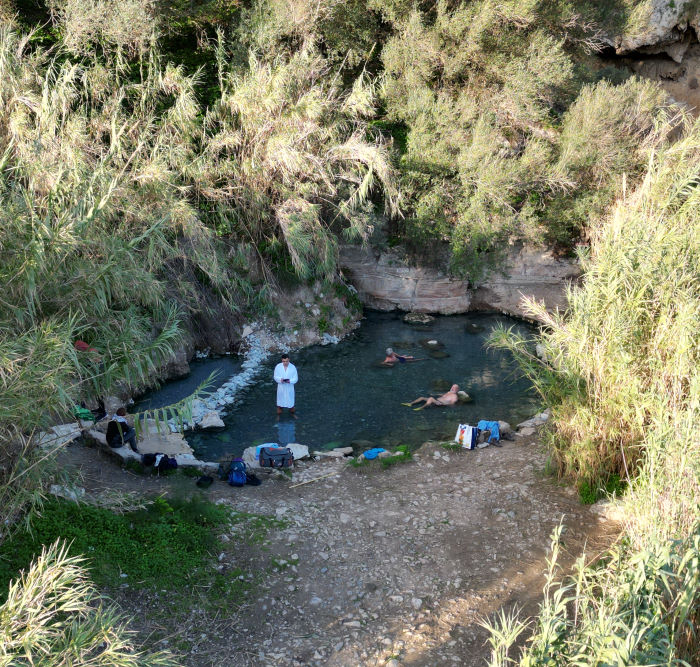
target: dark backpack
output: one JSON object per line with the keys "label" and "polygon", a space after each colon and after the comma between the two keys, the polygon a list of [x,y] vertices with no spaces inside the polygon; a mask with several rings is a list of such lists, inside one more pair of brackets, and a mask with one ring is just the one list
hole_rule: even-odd
{"label": "dark backpack", "polygon": [[163,455],[157,464],[156,469],[160,472],[165,472],[176,469],[178,465],[176,458]]}
{"label": "dark backpack", "polygon": [[144,466],[148,466],[149,467],[154,465],[156,460],[156,453],[145,453],[142,457],[142,462]]}
{"label": "dark backpack", "polygon": [[241,458],[231,460],[228,475],[228,483],[233,486],[244,486],[247,480],[246,471],[247,466]]}
{"label": "dark backpack", "polygon": [[293,462],[293,455],[291,449],[284,447],[265,447],[260,450],[259,457],[260,467],[283,468],[287,468],[292,466]]}

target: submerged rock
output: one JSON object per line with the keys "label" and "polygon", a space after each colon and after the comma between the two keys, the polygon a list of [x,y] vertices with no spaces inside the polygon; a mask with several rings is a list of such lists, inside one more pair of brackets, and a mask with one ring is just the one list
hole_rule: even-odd
{"label": "submerged rock", "polygon": [[210,411],[205,413],[202,418],[198,425],[199,429],[220,428],[226,427],[224,423],[217,411]]}
{"label": "submerged rock", "polygon": [[403,318],[403,321],[409,324],[428,324],[434,321],[434,317],[425,313],[410,312],[405,314]]}
{"label": "submerged rock", "polygon": [[324,346],[331,344],[337,344],[341,341],[337,336],[329,334],[330,333],[325,332],[322,337],[320,344]]}
{"label": "submerged rock", "polygon": [[431,391],[435,392],[444,393],[450,390],[451,387],[454,383],[449,380],[442,378],[435,378],[431,383]]}
{"label": "submerged rock", "polygon": [[429,351],[435,351],[442,350],[446,347],[443,343],[436,339],[422,339],[418,342],[423,348]]}
{"label": "submerged rock", "polygon": [[353,440],[350,444],[353,450],[362,450],[371,449],[375,447],[375,443],[371,441],[362,439],[356,439],[358,440]]}
{"label": "submerged rock", "polygon": [[465,332],[471,334],[476,334],[481,333],[484,331],[484,327],[471,323],[469,323],[465,325]]}
{"label": "submerged rock", "polygon": [[461,390],[457,392],[458,398],[459,403],[467,403],[472,402],[473,399],[471,397],[466,391]]}

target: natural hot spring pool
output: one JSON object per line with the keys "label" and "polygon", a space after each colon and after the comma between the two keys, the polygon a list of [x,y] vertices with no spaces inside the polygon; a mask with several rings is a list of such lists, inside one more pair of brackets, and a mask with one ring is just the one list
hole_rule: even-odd
{"label": "natural hot spring pool", "polygon": [[[537,410],[538,402],[527,381],[519,376],[509,354],[485,349],[484,340],[497,323],[528,332],[528,325],[500,315],[466,315],[437,317],[431,325],[419,326],[403,323],[401,314],[369,312],[358,330],[337,345],[315,346],[289,355],[300,373],[296,393],[297,419],[291,419],[286,412],[278,421],[275,409],[276,386],[272,379],[274,365],[279,361],[279,355],[270,356],[249,386],[241,391],[237,403],[229,406],[224,417],[226,428],[217,432],[197,431],[185,435],[200,459],[215,460],[227,455],[240,453],[246,447],[264,442],[296,442],[307,445],[312,450],[350,444],[354,440],[367,440],[379,446],[393,447],[399,444],[418,445],[428,439],[452,438],[460,421],[475,424],[480,419],[499,419],[516,423],[529,417]],[[400,404],[421,396],[445,392],[453,382],[472,395],[473,402],[450,408],[430,408],[417,412]],[[168,384],[137,402],[137,410],[173,402],[191,392],[198,385],[191,377]],[[389,345],[398,352],[428,359],[387,368],[378,365]],[[194,364],[193,373],[202,378],[216,368],[236,368],[236,360],[208,360]],[[434,338],[444,345],[442,358],[432,358],[420,343]],[[219,377],[219,385],[228,377]]]}

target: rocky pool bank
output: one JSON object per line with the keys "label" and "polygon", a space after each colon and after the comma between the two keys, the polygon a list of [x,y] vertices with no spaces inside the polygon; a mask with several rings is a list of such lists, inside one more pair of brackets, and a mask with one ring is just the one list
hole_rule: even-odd
{"label": "rocky pool bank", "polygon": [[[563,487],[542,472],[546,462],[535,433],[475,451],[446,449],[441,443],[427,442],[409,462],[385,470],[378,464],[353,469],[340,459],[327,458],[286,478],[266,479],[260,487],[233,488],[218,481],[204,494],[236,511],[266,517],[272,526],[266,545],[248,541],[238,524],[220,535],[220,550],[211,566],[223,571],[239,567],[251,588],[237,601],[231,596],[230,613],[211,615],[201,602],[206,592],[193,592],[186,622],[169,629],[163,615],[162,592],[136,593],[127,584],[110,592],[132,617],[132,625],[151,646],[169,646],[183,652],[183,665],[384,665],[482,665],[488,652],[480,619],[518,604],[532,613],[540,597],[551,532],[561,521],[566,562],[579,555],[587,542],[587,552],[594,555],[617,533],[617,523],[594,506],[581,506],[574,489]],[[137,476],[119,469],[110,459],[85,459],[77,444],[66,449],[66,456],[81,467],[88,492],[105,487],[145,494],[194,492],[193,479]],[[313,483],[297,486],[300,480],[326,476]]]}

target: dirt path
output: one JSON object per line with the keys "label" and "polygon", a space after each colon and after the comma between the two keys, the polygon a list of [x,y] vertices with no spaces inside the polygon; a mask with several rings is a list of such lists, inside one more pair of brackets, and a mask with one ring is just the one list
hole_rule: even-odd
{"label": "dirt path", "polygon": [[[217,482],[207,494],[241,512],[270,515],[285,525],[270,531],[267,545],[244,544],[235,530],[225,536],[217,568],[235,567],[263,574],[248,594],[248,601],[238,611],[213,617],[193,603],[186,623],[177,628],[164,628],[153,612],[159,601],[140,594],[133,597],[128,589],[109,592],[127,611],[144,634],[152,632],[149,644],[174,646],[186,651],[185,665],[371,665],[392,666],[485,665],[487,632],[478,625],[479,619],[516,604],[533,613],[541,596],[545,558],[553,528],[563,521],[564,565],[580,554],[586,542],[586,553],[595,554],[612,539],[617,527],[578,502],[576,495],[540,474],[545,462],[532,437],[481,450],[450,452],[436,444],[426,443],[412,462],[383,470],[373,467],[353,469],[342,463],[312,463],[296,477],[306,479],[337,470],[339,474],[291,490],[289,480],[267,480],[259,487],[232,488]],[[146,478],[120,471],[111,462],[73,454],[67,454],[81,459],[87,488],[113,486],[152,493],[179,485],[194,488],[193,480]]]}

